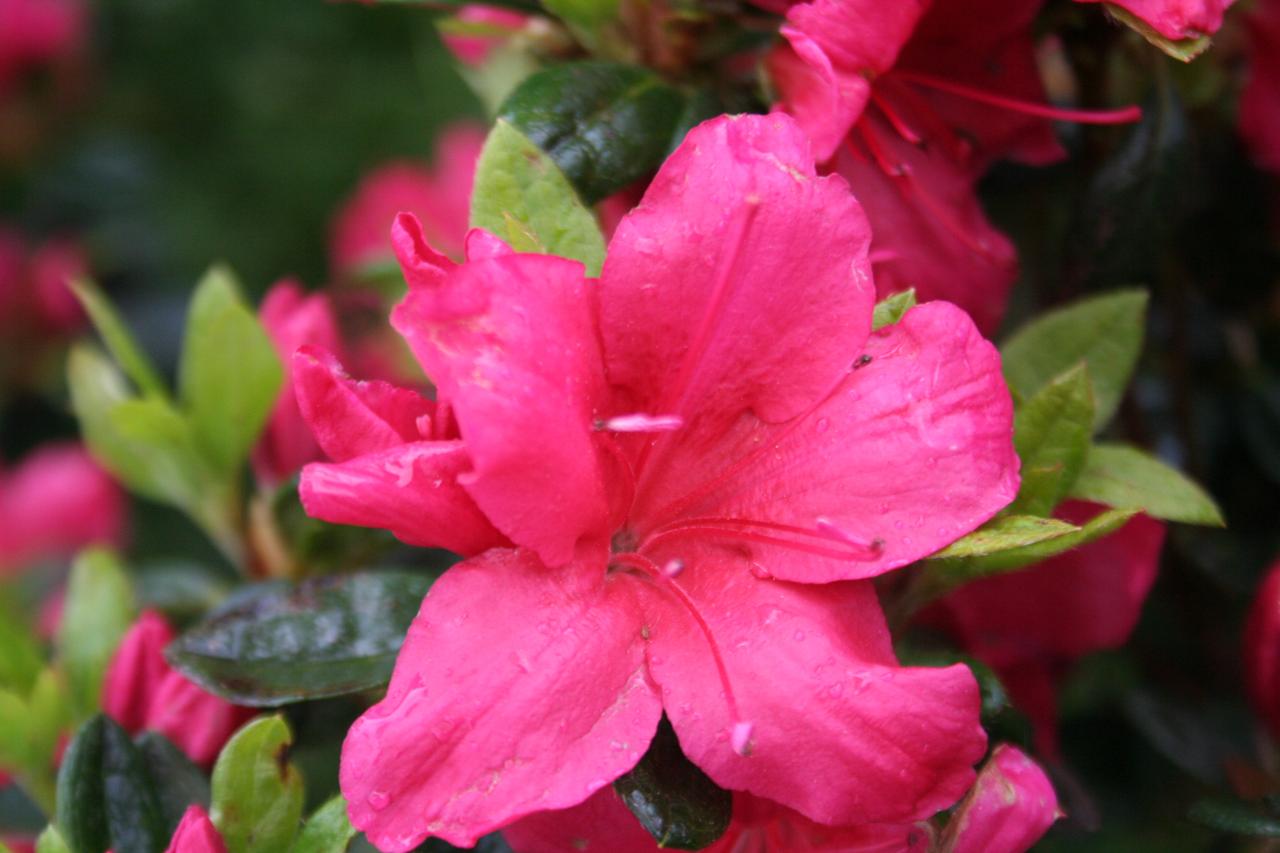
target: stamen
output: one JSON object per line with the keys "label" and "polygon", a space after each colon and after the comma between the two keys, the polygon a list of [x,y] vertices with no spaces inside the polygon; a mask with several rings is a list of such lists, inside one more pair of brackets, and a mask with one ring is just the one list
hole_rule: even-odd
{"label": "stamen", "polygon": [[1113,110],[1078,110],[1054,107],[1048,104],[1018,100],[929,75],[905,70],[895,70],[895,76],[918,85],[1021,113],[1048,119],[1086,124],[1107,125],[1130,123],[1140,120],[1142,116],[1141,108],[1135,105]]}
{"label": "stamen", "polygon": [[844,542],[852,547],[861,549],[868,553],[871,559],[876,559],[883,553],[884,541],[878,537],[869,542],[865,542],[857,538],[828,518],[824,517],[818,517],[815,522],[815,526],[818,531],[835,539]]}
{"label": "stamen", "polygon": [[751,737],[754,728],[753,724],[742,719],[723,656],[708,624],[695,603],[681,587],[663,569],[659,569],[653,561],[637,552],[612,555],[611,561],[636,569],[654,579],[660,587],[669,591],[689,613],[704,636],[715,664],[724,695],[731,722],[731,745],[735,752],[744,756],[749,754],[752,746]]}
{"label": "stamen", "polygon": [[[641,551],[664,539],[695,536],[738,540],[780,547],[799,552],[832,559],[861,561],[878,559],[884,544],[878,540],[868,544],[848,536],[839,537],[822,530],[810,529],[774,522],[746,519],[724,518],[693,518],[680,521],[660,528],[647,536],[640,546]],[[790,536],[761,533],[748,528],[761,528]],[[826,547],[836,542],[845,548]]]}
{"label": "stamen", "polygon": [[594,425],[597,430],[605,430],[615,432],[664,432],[678,430],[683,426],[683,418],[677,415],[650,415],[642,413],[634,413],[596,421]]}
{"label": "stamen", "polygon": [[902,119],[900,115],[888,102],[884,97],[877,92],[877,88],[873,86],[870,91],[871,99],[902,138],[911,144],[918,145],[923,142],[923,136],[915,131]]}

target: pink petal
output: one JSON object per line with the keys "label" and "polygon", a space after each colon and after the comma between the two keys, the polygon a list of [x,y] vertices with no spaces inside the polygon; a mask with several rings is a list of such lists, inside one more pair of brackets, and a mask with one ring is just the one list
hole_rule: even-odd
{"label": "pink petal", "polygon": [[1248,66],[1246,82],[1240,94],[1239,113],[1239,129],[1255,163],[1274,173],[1280,173],[1280,3],[1275,0],[1260,0],[1245,18],[1248,41]]}
{"label": "pink petal", "polygon": [[984,523],[1015,497],[1018,462],[1012,446],[1012,406],[994,347],[980,336],[965,314],[947,303],[930,303],[911,310],[901,321],[874,334],[840,386],[813,411],[791,422],[772,426],[746,414],[725,435],[689,435],[673,453],[660,486],[632,513],[642,542],[680,544],[698,537],[733,543],[756,564],[756,571],[780,578],[811,583],[871,577],[929,555]]}
{"label": "pink petal", "polygon": [[203,808],[198,805],[191,805],[186,810],[165,853],[227,853],[227,849],[220,834]]}
{"label": "pink petal", "polygon": [[323,451],[333,461],[344,462],[364,454],[387,450],[406,443],[433,437],[430,433],[424,436],[421,425],[430,426],[435,408],[431,401],[414,391],[379,381],[357,381],[348,376],[331,353],[316,347],[302,347],[291,359],[291,368],[299,408]]}
{"label": "pink petal", "polygon": [[174,670],[166,674],[154,691],[143,727],[163,733],[197,764],[206,767],[212,765],[223,747],[237,729],[253,715],[252,710],[235,706],[205,691]]}
{"label": "pink petal", "polygon": [[395,256],[404,274],[406,282],[411,291],[415,288],[434,288],[455,265],[450,258],[433,247],[422,222],[411,212],[401,212],[396,215],[391,226],[391,241]]}
{"label": "pink petal", "polygon": [[456,59],[468,66],[482,66],[495,49],[525,28],[532,18],[521,13],[497,7],[480,4],[466,4],[459,10],[453,18],[467,24],[484,26],[484,33],[465,33],[441,31],[441,40]]}
{"label": "pink petal", "polygon": [[129,732],[137,734],[143,727],[151,701],[161,682],[171,671],[163,655],[164,649],[174,638],[174,632],[162,615],[154,611],[148,610],[143,612],[124,635],[114,653],[105,675],[102,697],[103,711]]}
{"label": "pink petal", "polygon": [[1246,624],[1243,653],[1244,682],[1250,700],[1259,716],[1273,732],[1280,732],[1280,561],[1271,566],[1256,593]]}
{"label": "pink petal", "polygon": [[[1215,34],[1221,25],[1224,12],[1235,0],[1106,0],[1126,9],[1143,20],[1165,37],[1176,40]],[[1078,2],[1101,2],[1101,0],[1078,0]]]}
{"label": "pink petal", "polygon": [[1007,744],[997,746],[979,774],[977,782],[948,822],[941,849],[945,853],[1023,853],[1031,848],[1061,815],[1053,787],[1043,770],[1020,750]]}
{"label": "pink petal", "polygon": [[748,408],[767,421],[779,421],[800,413],[830,391],[859,352],[868,330],[874,295],[866,253],[870,234],[862,211],[841,180],[816,176],[807,140],[793,121],[783,115],[722,117],[696,127],[658,172],[639,206],[622,220],[610,245],[601,281],[601,323],[610,382],[621,390],[628,412],[682,416],[686,423],[708,418],[719,426]]}
{"label": "pink petal", "polygon": [[[979,723],[979,695],[974,677],[963,665],[941,669],[899,668],[873,587],[864,581],[813,586],[757,579],[746,570],[746,560],[732,551],[704,547],[680,552],[690,567],[676,580],[696,606],[716,641],[742,721],[731,719],[726,693],[705,634],[671,593],[659,587],[646,596],[650,630],[649,667],[685,753],[720,785],[774,800],[822,823],[904,822],[927,817],[955,802],[974,780],[971,766],[985,751],[985,736]],[[753,723],[753,747],[746,758],[730,748],[730,730],[740,721]]]}
{"label": "pink petal", "polygon": [[[501,834],[515,853],[564,853],[569,850],[578,853],[660,853],[661,849],[633,815],[610,786],[598,791],[583,802],[568,809],[536,812],[506,827]],[[720,847],[718,843],[706,849],[716,851]]]}
{"label": "pink petal", "polygon": [[87,274],[88,260],[84,249],[75,241],[64,239],[46,241],[29,259],[29,273],[37,317],[43,326],[54,334],[72,334],[84,325],[85,314],[69,285],[71,281]]}
{"label": "pink petal", "polygon": [[458,477],[472,468],[467,446],[457,441],[421,441],[402,444],[354,458],[339,464],[312,463],[303,469],[298,493],[308,515],[332,523],[386,529],[411,546],[444,548],[468,556],[505,542],[458,482]]}
{"label": "pink petal", "polygon": [[597,333],[594,288],[586,282],[581,264],[555,257],[523,254],[472,260],[441,275],[436,285],[414,288],[393,313],[392,321],[452,409],[474,468],[461,482],[493,524],[516,543],[534,549],[548,565],[557,566],[573,560],[579,540],[601,552],[607,546],[609,510],[593,425],[605,389]]}
{"label": "pink petal", "polygon": [[533,812],[576,805],[632,767],[649,745],[662,709],[645,672],[642,631],[644,622],[632,586],[579,563],[550,571],[528,551],[493,550],[448,570],[430,591],[400,653],[387,697],[353,724],[344,745],[340,778],[352,821],[383,851],[406,851],[431,834],[465,848],[483,834]]}

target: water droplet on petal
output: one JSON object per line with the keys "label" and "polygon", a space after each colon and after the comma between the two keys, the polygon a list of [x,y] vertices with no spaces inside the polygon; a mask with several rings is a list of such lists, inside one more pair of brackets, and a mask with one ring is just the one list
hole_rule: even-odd
{"label": "water droplet on petal", "polygon": [[825,417],[820,417],[816,423],[816,431],[819,433],[823,433],[827,431],[830,425],[829,419]]}
{"label": "water droplet on petal", "polygon": [[367,802],[374,811],[381,811],[388,807],[391,799],[389,794],[385,791],[379,790],[374,790],[369,793],[367,797]]}

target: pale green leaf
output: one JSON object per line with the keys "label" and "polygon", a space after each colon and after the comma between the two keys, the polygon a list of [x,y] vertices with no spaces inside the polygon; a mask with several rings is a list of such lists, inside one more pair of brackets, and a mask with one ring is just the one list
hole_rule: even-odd
{"label": "pale green leaf", "polygon": [[1225,522],[1213,499],[1199,486],[1181,473],[1155,458],[1133,447],[1115,444],[1099,444],[1091,448],[1084,468],[1071,490],[1072,497],[1116,507],[1138,509],[1155,518],[1171,521],[1222,527]]}
{"label": "pale green leaf", "polygon": [[1023,403],[1015,413],[1014,432],[1015,447],[1021,463],[1021,484],[1018,495],[1008,511],[1032,516],[1048,516],[1066,494],[1083,467],[1093,426],[1094,402],[1087,367],[1079,365],[1051,382]]}
{"label": "pale green leaf", "polygon": [[119,315],[111,301],[89,280],[82,279],[72,283],[72,288],[108,349],[122,370],[144,394],[164,396],[168,393],[160,376]]}
{"label": "pale green leaf", "polygon": [[213,769],[211,819],[225,840],[229,853],[278,853],[289,850],[297,832],[303,806],[303,783],[298,771],[286,758],[292,735],[282,716],[261,717],[242,727],[223,749]]}
{"label": "pale green leaf", "polygon": [[888,325],[896,323],[912,308],[917,304],[915,288],[895,293],[877,303],[874,307],[872,329],[877,330]]}
{"label": "pale green leaf", "polygon": [[90,549],[81,553],[74,563],[66,590],[64,609],[58,636],[58,648],[61,663],[67,675],[72,705],[79,719],[86,717],[97,709],[104,675],[115,649],[131,622],[135,611],[133,590],[121,564],[111,552],[101,549]]}
{"label": "pale green leaf", "polygon": [[1058,519],[1020,515],[1006,515],[994,519],[946,548],[932,555],[932,559],[951,559],[975,557],[1021,548],[1074,533],[1081,528]]}
{"label": "pale green leaf", "polygon": [[292,849],[292,853],[343,853],[357,831],[351,824],[347,815],[347,803],[341,795],[337,795],[323,805],[307,820]]}

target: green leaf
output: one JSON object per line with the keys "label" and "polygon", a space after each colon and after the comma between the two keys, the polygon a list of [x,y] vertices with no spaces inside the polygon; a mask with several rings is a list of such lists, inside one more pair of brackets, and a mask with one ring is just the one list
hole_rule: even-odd
{"label": "green leaf", "polygon": [[49,825],[38,837],[36,843],[36,853],[74,853],[55,826]]}
{"label": "green leaf", "polygon": [[36,678],[28,690],[0,690],[0,765],[21,775],[23,784],[31,795],[46,805],[51,804],[52,771],[60,738],[71,722],[67,696],[62,682],[54,670],[45,668]]}
{"label": "green leaf", "polygon": [[23,691],[30,689],[44,662],[40,644],[32,632],[26,620],[14,611],[14,607],[6,602],[0,605],[0,687],[13,688]]}
{"label": "green leaf", "polygon": [[109,299],[90,280],[82,279],[72,283],[72,288],[109,351],[124,372],[145,395],[167,396],[164,382],[132,335]]}
{"label": "green leaf", "polygon": [[[586,204],[593,204],[654,171],[679,140],[674,137],[685,107],[685,97],[651,71],[635,66],[599,61],[582,61],[556,65],[528,77],[508,98],[499,111],[499,118],[506,121],[555,162]],[[561,0],[562,5],[599,6],[598,0]]]}
{"label": "green leaf", "polygon": [[175,745],[166,736],[154,731],[145,731],[135,739],[135,744],[144,761],[155,787],[158,804],[167,835],[171,837],[187,808],[196,803],[207,810],[210,804],[211,794],[210,782],[203,772]]}
{"label": "green leaf", "polygon": [[1105,7],[1110,16],[1132,29],[1153,45],[1168,55],[1183,62],[1190,62],[1210,47],[1211,39],[1209,35],[1203,35],[1182,39],[1171,39],[1156,30],[1139,16],[1118,5],[1111,3],[1104,3]]}
{"label": "green leaf", "polygon": [[1079,531],[1079,527],[1058,519],[1020,515],[1007,515],[996,518],[942,550],[934,554],[931,559],[956,559],[982,556],[1025,547],[1061,537]]}
{"label": "green leaf", "polygon": [[1071,490],[1071,497],[1117,507],[1138,509],[1153,517],[1170,521],[1223,527],[1225,522],[1213,499],[1195,483],[1173,468],[1133,447],[1116,444],[1098,444],[1091,448],[1084,468]]}
{"label": "green leaf", "polygon": [[216,266],[201,279],[191,300],[180,367],[179,391],[190,415],[194,435],[214,469],[227,474],[235,474],[245,461],[271,409],[283,379],[282,367],[269,336],[239,293],[238,286],[228,271]]}
{"label": "green leaf", "polygon": [[211,819],[223,837],[230,853],[277,853],[288,850],[297,832],[303,806],[303,784],[299,773],[287,759],[287,750],[292,740],[291,733],[282,716],[260,717],[242,727],[223,749],[213,769]]}
{"label": "green leaf", "polygon": [[169,401],[159,398],[125,400],[116,404],[107,415],[116,433],[138,451],[134,480],[147,484],[144,493],[154,493],[170,503],[190,511],[199,505],[201,495],[209,481],[209,474],[197,445],[192,424]]}
{"label": "green leaf", "polygon": [[308,819],[292,848],[292,853],[343,853],[357,831],[351,824],[347,816],[347,805],[342,795],[337,795],[322,806]]}
{"label": "green leaf", "polygon": [[582,261],[589,275],[599,275],[604,260],[605,244],[594,216],[583,204],[557,165],[531,141],[506,121],[499,119],[487,138],[478,163],[472,199],[471,224],[488,230],[506,240],[518,251],[545,252]]}
{"label": "green leaf", "polygon": [[111,552],[101,549],[89,549],[77,556],[68,582],[58,640],[60,659],[67,674],[73,708],[83,717],[97,709],[105,671],[117,645],[132,621],[135,608],[132,588],[119,561]]}
{"label": "green leaf", "polygon": [[614,782],[614,788],[627,806],[661,847],[689,850],[697,850],[709,845],[722,836],[728,827],[732,809],[732,795],[720,788],[684,755],[669,721],[664,717],[647,752],[634,769]]}
{"label": "green leaf", "polygon": [[56,823],[73,853],[99,853],[109,847],[116,853],[160,853],[166,848],[169,838],[154,787],[142,756],[123,729],[105,715],[98,714],[82,726],[68,748],[59,772]]}
{"label": "green leaf", "polygon": [[1054,378],[1084,361],[1093,384],[1095,404],[1094,422],[1095,432],[1110,420],[1120,402],[1141,350],[1147,300],[1146,291],[1128,290],[1084,300],[1040,316],[1016,332],[1001,349],[1005,377],[1012,389],[1024,397],[1030,397]]}
{"label": "green leaf", "polygon": [[893,294],[875,305],[873,316],[873,331],[896,323],[912,308],[917,304],[916,291],[913,288]]}
{"label": "green leaf", "polygon": [[182,635],[166,652],[171,663],[204,689],[243,706],[274,706],[295,701],[353,693],[386,685],[406,632],[432,580],[428,576],[402,571],[372,571],[305,581],[295,585],[266,585],[240,596]]}
{"label": "green leaf", "polygon": [[1094,419],[1094,398],[1087,368],[1080,365],[1050,382],[1017,409],[1014,425],[1014,442],[1021,464],[1021,486],[1016,499],[1009,508],[1010,512],[1039,516],[1048,516],[1067,493],[1082,469],[1088,450]]}
{"label": "green leaf", "polygon": [[1280,838],[1280,818],[1266,814],[1252,804],[1234,800],[1218,799],[1197,801],[1188,812],[1188,818],[1195,822],[1230,834],[1258,838]]}
{"label": "green leaf", "polygon": [[619,0],[542,0],[546,9],[568,24],[581,41],[590,48],[594,48],[599,42],[601,29],[616,20],[618,16]]}

